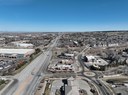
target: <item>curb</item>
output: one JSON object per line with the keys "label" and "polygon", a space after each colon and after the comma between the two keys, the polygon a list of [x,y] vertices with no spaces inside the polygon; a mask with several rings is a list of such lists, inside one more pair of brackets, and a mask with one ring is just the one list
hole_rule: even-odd
{"label": "curb", "polygon": [[[13,79],[0,91],[0,95],[7,95],[7,93],[11,88],[11,87],[15,85],[18,81],[17,79]],[[13,91],[15,90],[14,88]]]}

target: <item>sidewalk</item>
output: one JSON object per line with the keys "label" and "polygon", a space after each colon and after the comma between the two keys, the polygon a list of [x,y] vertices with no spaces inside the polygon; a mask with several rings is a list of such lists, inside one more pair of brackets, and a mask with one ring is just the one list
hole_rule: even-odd
{"label": "sidewalk", "polygon": [[16,89],[11,89],[11,87],[15,85],[18,81],[15,79],[10,79],[10,82],[0,91],[0,95],[6,95],[6,92],[10,89],[14,91]]}

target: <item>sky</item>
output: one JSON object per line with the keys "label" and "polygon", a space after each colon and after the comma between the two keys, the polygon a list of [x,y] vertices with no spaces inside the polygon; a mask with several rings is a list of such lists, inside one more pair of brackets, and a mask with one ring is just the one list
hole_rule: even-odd
{"label": "sky", "polygon": [[0,31],[21,31],[28,32],[26,31],[33,32],[76,32],[76,31],[80,32],[89,31],[118,30],[128,30],[128,0],[0,0]]}

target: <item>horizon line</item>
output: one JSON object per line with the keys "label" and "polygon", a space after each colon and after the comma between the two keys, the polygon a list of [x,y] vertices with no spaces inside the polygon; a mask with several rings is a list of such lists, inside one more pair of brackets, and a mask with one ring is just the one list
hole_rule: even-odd
{"label": "horizon line", "polygon": [[17,33],[15,32],[20,33],[28,33],[26,32],[30,33],[30,32],[34,33],[38,33],[45,32],[43,33],[47,32],[46,33],[50,32],[48,33],[53,32],[73,32],[71,33],[76,32],[127,32],[128,30],[128,29],[124,30],[126,29],[122,30],[97,30],[83,31],[0,31],[0,33]]}

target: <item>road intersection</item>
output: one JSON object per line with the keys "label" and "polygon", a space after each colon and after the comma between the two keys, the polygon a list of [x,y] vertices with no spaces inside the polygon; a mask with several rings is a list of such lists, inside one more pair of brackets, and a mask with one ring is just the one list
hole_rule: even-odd
{"label": "road intersection", "polygon": [[[14,78],[18,80],[18,83],[17,83],[11,87],[5,95],[34,95],[36,88],[39,84],[39,83],[43,77],[47,76],[48,75],[52,77],[68,77],[72,76],[76,77],[77,76],[81,76],[87,78],[94,83],[98,90],[99,90],[100,94],[101,95],[112,95],[102,82],[99,82],[101,81],[97,79],[98,75],[97,72],[91,71],[87,69],[81,58],[81,53],[77,56],[78,61],[80,64],[82,68],[82,71],[80,72],[75,72],[77,73],[72,72],[68,73],[51,73],[47,72],[47,68],[49,64],[50,60],[52,57],[52,51],[53,47],[55,47],[56,46],[58,41],[61,36],[58,36],[57,38],[53,40],[49,47],[45,52],[40,55],[34,60],[24,69],[18,74],[13,77]],[[89,71],[96,74],[93,75],[95,76],[86,76],[85,74],[85,70]],[[86,47],[82,52],[86,50],[88,50],[89,47]],[[98,85],[100,84],[104,85],[102,86]]]}
{"label": "road intersection", "polygon": [[56,44],[60,36],[57,37],[57,38],[52,41],[52,43],[46,51],[40,55],[35,59],[25,68],[18,74],[13,77],[13,78],[18,80],[18,83],[17,83],[11,87],[9,89],[8,87],[8,92],[6,92],[6,95],[33,95],[33,91],[38,83],[38,80],[42,79],[40,78],[46,75],[43,74],[45,73],[42,73],[43,68],[46,68],[47,67],[49,62],[52,55],[52,51],[51,51],[54,46],[56,46]]}

